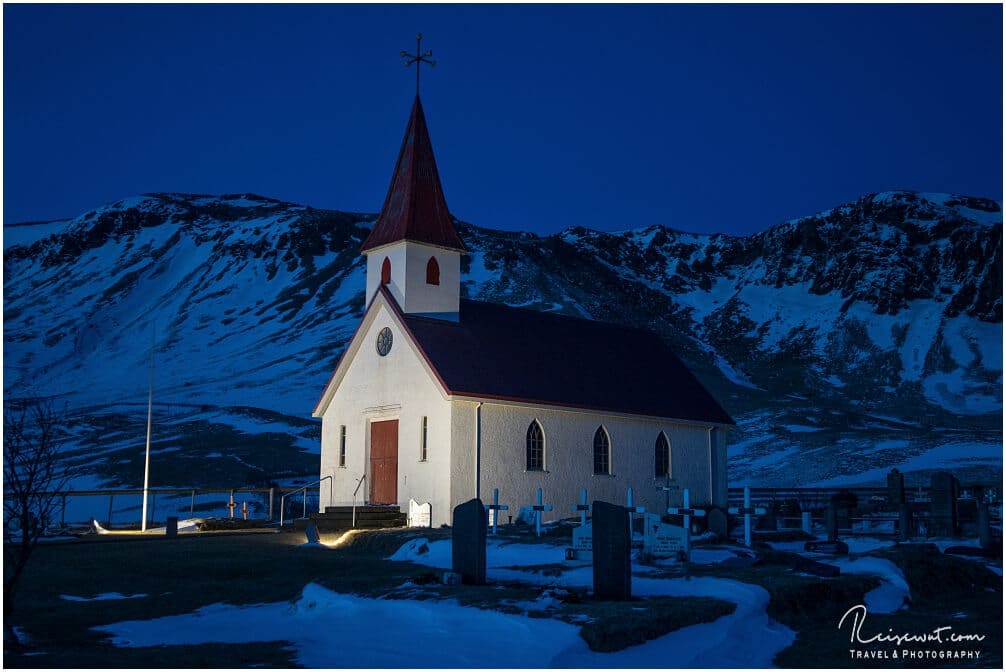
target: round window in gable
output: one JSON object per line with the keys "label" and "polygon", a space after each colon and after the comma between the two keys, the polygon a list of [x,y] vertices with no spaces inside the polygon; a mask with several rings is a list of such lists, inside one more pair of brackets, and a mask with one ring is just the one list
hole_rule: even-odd
{"label": "round window in gable", "polygon": [[378,333],[376,347],[377,345],[377,351],[380,356],[385,356],[390,352],[393,342],[393,334],[389,327],[385,327]]}

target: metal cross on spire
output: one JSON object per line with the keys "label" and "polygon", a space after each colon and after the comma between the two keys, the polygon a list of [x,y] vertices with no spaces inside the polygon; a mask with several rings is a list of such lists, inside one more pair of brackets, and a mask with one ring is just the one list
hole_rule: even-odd
{"label": "metal cross on spire", "polygon": [[432,56],[432,50],[427,50],[424,54],[421,50],[422,33],[417,33],[417,50],[415,55],[409,53],[403,50],[399,53],[401,57],[408,59],[404,64],[407,67],[411,67],[414,63],[416,67],[416,90],[417,96],[419,95],[420,73],[420,68],[422,63],[427,63],[433,68],[437,63],[427,57]]}

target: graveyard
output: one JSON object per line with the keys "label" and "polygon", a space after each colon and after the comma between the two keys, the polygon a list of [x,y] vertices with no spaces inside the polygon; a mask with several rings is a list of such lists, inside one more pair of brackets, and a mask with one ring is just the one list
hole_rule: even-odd
{"label": "graveyard", "polygon": [[907,501],[903,485],[893,473],[884,501],[853,505],[851,492],[831,496],[823,512],[795,511],[792,502],[766,503],[748,491],[727,513],[731,533],[724,537],[705,530],[711,512],[684,504],[661,515],[633,506],[631,491],[623,503],[581,501],[564,505],[568,516],[543,525],[542,515],[557,508],[539,493],[528,506],[510,506],[495,492],[487,503],[473,499],[454,510],[454,526],[320,532],[315,525],[199,532],[185,521],[151,534],[91,534],[39,546],[19,594],[18,628],[29,644],[22,650],[4,650],[5,667],[611,667],[1002,667],[1002,586],[1001,529],[994,528],[984,501],[969,515],[957,484],[938,476],[925,507]]}

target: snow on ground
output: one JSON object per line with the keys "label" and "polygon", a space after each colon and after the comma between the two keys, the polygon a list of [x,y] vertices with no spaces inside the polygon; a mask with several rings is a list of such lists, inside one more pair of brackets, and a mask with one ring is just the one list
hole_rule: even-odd
{"label": "snow on ground", "polygon": [[[217,603],[191,613],[143,621],[128,621],[95,628],[111,635],[114,645],[128,647],[193,644],[212,642],[233,643],[286,640],[294,645],[297,663],[308,668],[465,668],[480,667],[521,668],[550,666],[560,653],[593,655],[602,667],[609,665],[601,654],[591,654],[576,626],[549,619],[531,618],[460,606],[450,601],[383,600],[336,593],[313,583],[304,587],[301,598],[292,604],[284,602],[241,607]],[[387,633],[408,633],[408,640],[420,646],[404,644],[399,637],[389,637]]]}
{"label": "snow on ground", "polygon": [[58,597],[66,601],[83,602],[113,600],[134,599],[147,597],[147,594],[139,594],[125,595],[117,592],[101,593],[93,597],[85,597],[62,594]]}
{"label": "snow on ground", "polygon": [[1001,468],[1003,457],[1003,447],[1001,443],[967,442],[954,442],[940,445],[903,461],[864,471],[837,476],[807,484],[803,487],[844,487],[873,482],[884,482],[889,471],[893,466],[903,473],[916,471],[949,469],[956,466],[986,463]]}
{"label": "snow on ground", "polygon": [[[199,531],[197,526],[204,520],[201,518],[192,518],[178,521],[177,531],[180,533],[194,533]],[[96,520],[92,520],[92,526],[95,532],[100,535],[115,534],[115,531],[106,529]],[[160,527],[150,528],[144,533],[151,535],[166,534],[166,525]]]}
{"label": "snow on ground", "polygon": [[[115,645],[125,647],[283,640],[292,643],[298,664],[313,668],[465,668],[478,667],[513,668],[571,667],[586,668],[691,667],[769,667],[777,653],[791,644],[796,634],[766,616],[769,595],[762,587],[711,577],[673,579],[633,577],[634,596],[712,596],[737,604],[735,612],[710,623],[682,628],[657,639],[613,653],[590,652],[577,626],[547,618],[535,618],[461,606],[453,601],[378,599],[335,593],[315,584],[306,585],[298,601],[244,606],[213,604],[186,615],[169,616],[147,621],[128,621],[95,628],[110,634]],[[533,583],[590,586],[592,581],[592,567],[569,570],[556,578],[520,568],[562,562],[563,548],[539,544],[507,543],[492,539],[486,557],[493,578],[516,578]],[[406,542],[391,558],[445,568],[450,566],[451,541],[419,539]],[[385,636],[389,632],[408,632],[410,641],[422,642],[422,646],[402,646],[399,640]],[[553,598],[544,596],[525,605],[529,609],[547,609]],[[699,552],[700,561],[713,562],[723,558],[721,551]],[[371,627],[376,621],[385,625],[380,630]]]}
{"label": "snow on ground", "polygon": [[[636,596],[709,596],[736,604],[735,612],[710,623],[683,628],[652,641],[614,654],[598,654],[584,650],[564,652],[550,663],[562,667],[665,667],[672,662],[674,667],[769,667],[776,654],[791,644],[795,637],[794,632],[769,618],[765,611],[770,596],[762,587],[713,577],[667,579],[632,576],[632,593]],[[563,548],[538,544],[503,543],[490,539],[487,548],[487,576],[499,580],[514,580],[559,587],[592,586],[593,568],[589,566],[566,571],[559,577],[512,569],[561,562],[564,556]],[[432,541],[418,539],[406,543],[389,559],[410,561],[443,569],[451,567],[451,540]],[[724,549],[693,549],[693,559],[703,563],[714,563],[736,555]],[[645,569],[635,564],[633,570]]]}
{"label": "snow on ground", "polygon": [[910,598],[910,590],[903,573],[893,562],[882,558],[870,557],[862,557],[858,558],[846,557],[830,561],[831,564],[839,567],[843,574],[864,574],[878,576],[882,582],[880,586],[865,595],[865,605],[871,613],[885,614],[897,612]]}

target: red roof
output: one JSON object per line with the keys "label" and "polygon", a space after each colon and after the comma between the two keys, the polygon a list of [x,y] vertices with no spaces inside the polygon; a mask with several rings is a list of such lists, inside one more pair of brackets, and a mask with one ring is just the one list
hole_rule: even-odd
{"label": "red roof", "polygon": [[[388,289],[381,285],[366,312],[381,295],[402,322],[446,393],[453,395],[649,416],[721,425],[735,425],[732,418],[662,339],[652,332],[549,313],[467,300],[460,301],[460,321],[455,322],[404,314]],[[343,353],[312,414],[321,418],[323,403],[348,351]]]}
{"label": "red roof", "polygon": [[420,99],[417,94],[415,100],[386,199],[374,228],[361,247],[362,252],[391,243],[406,240],[462,251],[466,249],[455,228],[446,204]]}
{"label": "red roof", "polygon": [[[571,407],[727,425],[736,423],[659,335],[646,331],[617,325],[489,303],[460,300],[460,320],[455,322],[399,313],[449,394]],[[389,303],[400,311],[393,299]]]}

